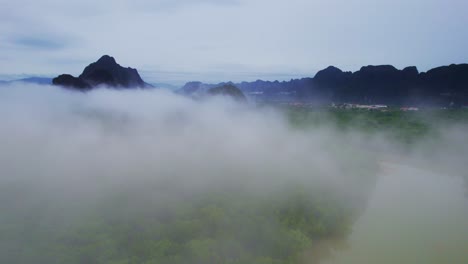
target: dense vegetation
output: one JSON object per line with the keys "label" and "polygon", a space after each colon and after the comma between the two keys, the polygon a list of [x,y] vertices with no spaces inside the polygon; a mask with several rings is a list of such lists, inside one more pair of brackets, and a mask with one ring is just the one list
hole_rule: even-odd
{"label": "dense vegetation", "polygon": [[316,190],[312,192],[309,187],[296,185],[273,192],[262,194],[224,190],[189,195],[167,195],[167,199],[160,196],[154,197],[144,190],[145,195],[125,193],[120,193],[99,201],[94,205],[87,205],[87,209],[73,208],[74,212],[69,212],[70,208],[60,208],[60,201],[37,201],[28,201],[29,208],[23,206],[21,211],[10,208],[8,216],[3,217],[1,222],[0,261],[6,263],[189,263],[299,263],[304,253],[313,250],[314,245],[327,238],[343,238],[347,235],[356,213],[344,205],[343,200],[339,200],[323,191]]}
{"label": "dense vegetation", "polygon": [[389,137],[396,140],[401,143],[408,144],[416,143],[420,140],[428,136],[437,137],[437,129],[456,124],[468,124],[468,109],[430,109],[418,111],[402,111],[398,109],[389,109],[385,111],[371,111],[362,109],[318,109],[296,108],[288,108],[287,110],[290,121],[294,126],[302,128],[314,126],[327,125],[335,126],[343,131],[357,131],[366,132],[370,134],[380,133],[384,133]]}
{"label": "dense vegetation", "polygon": [[[224,176],[220,176],[221,182],[208,182],[199,187],[186,187],[176,176],[173,181],[160,179],[150,180],[136,177],[132,184],[104,190],[97,195],[90,190],[68,190],[64,193],[48,186],[36,186],[19,182],[6,182],[0,186],[0,208],[2,212],[0,219],[0,263],[179,263],[183,264],[204,263],[292,263],[301,263],[305,255],[316,257],[315,248],[320,246],[320,256],[333,250],[336,244],[322,245],[323,241],[331,239],[344,240],[357,216],[364,207],[377,168],[362,166],[368,163],[365,156],[355,155],[355,157],[342,161],[340,171],[353,171],[359,175],[347,175],[348,183],[343,183],[354,192],[340,192],[335,185],[319,180],[320,170],[309,170],[310,178],[302,178],[295,175],[267,175],[251,180],[240,175],[238,179],[229,180]],[[267,182],[263,185],[255,182],[260,179]]]}
{"label": "dense vegetation", "polygon": [[[344,184],[348,189],[355,189],[354,193],[342,193],[325,184],[309,181],[298,181],[275,185],[271,190],[253,191],[248,188],[250,182],[225,183],[187,192],[177,186],[178,182],[146,182],[105,193],[98,199],[85,200],[81,195],[67,200],[34,186],[0,185],[0,208],[2,212],[0,219],[0,263],[7,263],[168,263],[180,264],[205,263],[262,263],[300,263],[304,256],[314,254],[314,248],[322,242],[331,239],[345,239],[353,222],[362,210],[377,167],[369,167],[369,156],[344,146],[339,150],[347,160],[340,162],[341,170],[360,175],[349,175],[349,182]],[[363,110],[341,110],[323,111],[293,108],[287,111],[292,124],[301,128],[326,124],[331,124],[345,131],[355,129],[372,133],[384,131],[404,142],[413,143],[422,136],[437,135],[434,127],[452,122],[467,122],[468,111],[437,111],[413,113],[397,111],[378,112]],[[321,254],[334,248],[321,246]],[[311,178],[321,171],[310,171]]]}

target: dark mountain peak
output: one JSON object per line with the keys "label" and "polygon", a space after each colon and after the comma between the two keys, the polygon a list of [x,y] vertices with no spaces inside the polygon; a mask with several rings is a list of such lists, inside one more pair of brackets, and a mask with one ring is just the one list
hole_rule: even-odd
{"label": "dark mountain peak", "polygon": [[86,67],[80,77],[94,86],[103,85],[107,85],[111,87],[133,88],[134,87],[144,87],[145,84],[139,75],[136,69],[130,68],[125,68],[119,65],[114,58],[108,55],[103,55],[97,62],[93,63]]}
{"label": "dark mountain peak", "polygon": [[[100,59],[86,67],[81,75],[77,78],[70,75],[62,76],[62,78],[55,78],[52,84],[75,88],[79,89],[83,89],[83,83],[86,83],[91,88],[103,85],[115,88],[146,88],[151,86],[145,83],[139,75],[137,70],[129,67],[125,68],[119,65],[114,58],[108,55],[104,55]],[[80,80],[73,80],[69,77],[72,77]]]}
{"label": "dark mountain peak", "polygon": [[314,78],[315,79],[320,81],[323,80],[327,80],[331,78],[334,78],[342,74],[343,72],[342,70],[338,68],[333,66],[330,66],[318,72],[317,73]]}
{"label": "dark mountain peak", "polygon": [[438,67],[430,70],[426,73],[422,74],[422,78],[427,85],[425,85],[433,90],[438,88],[440,93],[463,94],[462,98],[465,103],[468,103],[468,64],[451,64],[453,65]]}
{"label": "dark mountain peak", "polygon": [[376,86],[377,83],[381,83],[385,86],[389,86],[391,82],[398,82],[402,77],[402,71],[398,70],[398,69],[391,65],[371,65],[362,67],[358,72],[353,73],[353,77],[357,83],[361,86]]}
{"label": "dark mountain peak", "polygon": [[95,71],[106,71],[111,72],[116,71],[120,68],[124,68],[118,64],[114,58],[108,55],[103,55],[100,59],[93,63],[92,63],[85,68],[80,76],[80,78],[86,78],[90,75],[94,74]]}
{"label": "dark mountain peak", "polygon": [[334,66],[328,66],[328,67],[321,71],[319,72],[325,72],[336,73],[340,73],[344,72],[340,69]]}
{"label": "dark mountain peak", "polygon": [[369,66],[364,66],[357,72],[366,73],[379,73],[392,72],[396,72],[399,70],[394,67],[395,66],[389,65],[367,65]]}
{"label": "dark mountain peak", "polygon": [[340,69],[336,67],[332,66],[330,66],[325,69],[318,72],[313,79],[314,82],[325,87],[336,87],[340,85],[344,82],[351,77],[352,73],[350,72],[344,72]]}
{"label": "dark mountain peak", "polygon": [[404,68],[402,71],[407,74],[412,75],[418,75],[419,73],[419,72],[416,66],[411,66]]}
{"label": "dark mountain peak", "polygon": [[115,65],[117,64],[115,58],[111,56],[107,55],[103,55],[98,61],[96,61],[97,64],[108,65]]}
{"label": "dark mountain peak", "polygon": [[247,102],[247,99],[241,90],[231,83],[227,83],[210,89],[206,92],[210,95],[220,95],[230,97],[237,101]]}
{"label": "dark mountain peak", "polygon": [[468,64],[452,64],[448,66],[443,66],[434,68],[428,71],[427,73],[452,73],[460,71],[466,72],[464,71],[468,70]]}

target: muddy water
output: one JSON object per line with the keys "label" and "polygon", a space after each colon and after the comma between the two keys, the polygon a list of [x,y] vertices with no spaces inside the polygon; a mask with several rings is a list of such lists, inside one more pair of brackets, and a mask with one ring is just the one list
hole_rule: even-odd
{"label": "muddy water", "polygon": [[435,263],[468,264],[468,200],[461,178],[450,176],[436,175],[423,170],[396,164],[384,163],[385,169],[379,179],[368,206],[365,212],[356,223],[348,240],[346,249],[333,252],[333,256],[320,263],[325,264],[364,264],[368,263],[389,264],[428,264]]}

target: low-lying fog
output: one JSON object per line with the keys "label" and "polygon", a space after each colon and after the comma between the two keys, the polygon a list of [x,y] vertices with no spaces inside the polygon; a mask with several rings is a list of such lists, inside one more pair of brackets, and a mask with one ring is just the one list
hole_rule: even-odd
{"label": "low-lying fog", "polygon": [[41,242],[27,239],[30,232],[45,237],[70,227],[79,219],[107,202],[122,212],[115,215],[145,214],[152,209],[148,206],[169,206],[181,200],[188,200],[200,193],[236,191],[254,196],[272,197],[287,185],[305,185],[308,192],[325,193],[340,205],[352,210],[355,217],[350,233],[323,252],[317,244],[310,250],[310,260],[317,261],[317,256],[328,255],[322,263],[468,263],[468,206],[466,190],[468,146],[467,127],[459,124],[440,126],[440,137],[423,139],[409,149],[389,139],[386,131],[371,136],[363,132],[339,130],[332,124],[301,129],[291,127],[285,115],[278,110],[235,103],[223,97],[196,101],[162,90],[114,90],[100,89],[87,93],[74,92],[54,87],[19,84],[0,88],[0,261],[7,263],[38,263],[36,249],[42,247]]}

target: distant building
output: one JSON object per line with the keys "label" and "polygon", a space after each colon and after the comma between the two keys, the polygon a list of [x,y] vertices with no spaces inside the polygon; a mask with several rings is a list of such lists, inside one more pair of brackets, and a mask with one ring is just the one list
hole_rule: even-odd
{"label": "distant building", "polygon": [[415,107],[403,107],[399,109],[402,111],[419,111],[419,108]]}
{"label": "distant building", "polygon": [[334,108],[353,109],[359,109],[374,110],[378,110],[382,111],[387,109],[389,107],[386,105],[369,105],[355,104],[346,103],[342,104],[338,104],[340,105],[333,104],[330,106]]}

